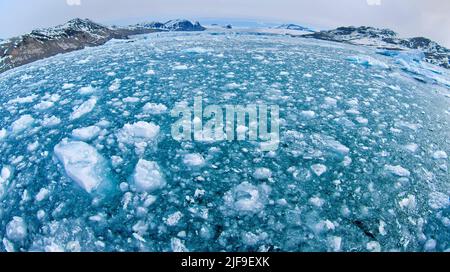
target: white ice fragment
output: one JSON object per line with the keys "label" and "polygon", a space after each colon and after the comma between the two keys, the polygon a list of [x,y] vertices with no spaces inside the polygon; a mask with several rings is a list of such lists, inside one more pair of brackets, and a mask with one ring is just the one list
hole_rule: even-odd
{"label": "white ice fragment", "polygon": [[171,241],[171,248],[173,252],[189,252],[189,251],[182,241],[178,238],[172,238]]}
{"label": "white ice fragment", "polygon": [[39,142],[37,141],[34,142],[27,145],[27,149],[29,152],[33,152],[37,150],[39,146]]}
{"label": "white ice fragment", "polygon": [[0,201],[5,195],[5,194],[8,189],[10,181],[10,179],[12,175],[12,170],[10,166],[3,166],[0,173]]}
{"label": "white ice fragment", "polygon": [[410,143],[406,145],[405,144],[404,149],[412,153],[415,153],[417,150],[419,146],[417,144],[413,143]]}
{"label": "white ice fragment", "polygon": [[89,193],[103,189],[108,189],[112,187],[112,181],[110,177],[109,169],[106,160],[99,154],[95,148],[83,142],[77,141],[69,141],[65,139],[54,147],[54,152],[56,156],[62,164],[68,177],[78,184],[82,188]]}
{"label": "white ice fragment", "polygon": [[448,157],[447,153],[444,151],[438,151],[434,152],[432,157],[436,160],[447,159]]}
{"label": "white ice fragment", "polygon": [[63,90],[65,90],[73,88],[75,85],[71,83],[64,83],[62,87]]}
{"label": "white ice fragment", "polygon": [[409,177],[410,175],[410,171],[398,165],[397,166],[389,165],[385,165],[384,170],[389,174],[394,175],[400,177]]}
{"label": "white ice fragment", "polygon": [[153,123],[149,123],[142,121],[132,124],[127,124],[121,129],[117,135],[118,141],[124,143],[129,144],[133,144],[143,142],[147,142],[151,141],[155,139],[159,133],[160,127]]}
{"label": "white ice fragment", "polygon": [[7,130],[5,128],[1,128],[3,129],[0,129],[0,140],[2,140],[6,138],[7,136]]}
{"label": "white ice fragment", "polygon": [[430,240],[427,240],[424,246],[424,250],[427,251],[434,251],[436,248],[437,243],[436,240],[432,239],[428,239]]}
{"label": "white ice fragment", "polygon": [[6,229],[6,235],[9,240],[17,242],[23,241],[26,238],[27,234],[27,226],[25,221],[22,217],[18,217],[16,216],[7,224]]}
{"label": "white ice fragment", "polygon": [[416,208],[416,199],[414,195],[408,195],[408,197],[403,199],[399,202],[400,207],[403,209],[407,209],[412,210]]}
{"label": "white ice fragment", "polygon": [[366,249],[371,252],[381,252],[381,247],[379,243],[375,241],[370,241],[372,242],[368,242],[366,246]]}
{"label": "white ice fragment", "polygon": [[87,127],[76,129],[72,131],[72,137],[75,139],[83,141],[89,141],[98,136],[101,130],[99,127],[95,126],[91,126]]}
{"label": "white ice fragment", "polygon": [[123,99],[123,102],[126,103],[136,103],[140,102],[140,98],[136,97],[127,97]]}
{"label": "white ice fragment", "polygon": [[39,111],[43,111],[48,109],[54,106],[54,103],[50,101],[44,101],[40,102],[41,103],[35,105],[34,108],[35,109]]}
{"label": "white ice fragment", "polygon": [[309,202],[310,204],[320,208],[321,207],[325,204],[325,200],[324,200],[321,198],[316,196],[311,198],[310,197]]}
{"label": "white ice fragment", "polygon": [[429,194],[429,196],[428,203],[431,208],[435,210],[442,209],[446,208],[450,206],[450,197],[447,195],[443,193],[439,192],[433,192]]}
{"label": "white ice fragment", "polygon": [[74,108],[72,113],[70,116],[70,120],[75,120],[80,118],[86,114],[90,113],[94,108],[97,102],[97,98],[93,97],[86,101],[82,104],[79,106]]}
{"label": "white ice fragment", "polygon": [[165,219],[165,223],[169,226],[176,226],[179,222],[183,216],[183,214],[179,211],[176,212],[170,215]]}
{"label": "white ice fragment", "polygon": [[307,111],[301,111],[300,114],[304,117],[310,119],[314,118],[316,114],[314,111],[309,110]]}
{"label": "white ice fragment", "polygon": [[224,199],[226,207],[230,208],[235,211],[242,213],[249,213],[254,214],[259,212],[264,209],[269,195],[271,190],[269,186],[263,184],[259,186],[255,186],[247,182],[243,182],[231,190],[224,194]]}
{"label": "white ice fragment", "polygon": [[30,103],[34,101],[38,96],[39,95],[34,94],[29,96],[23,97],[18,97],[9,101],[8,100],[8,104],[21,104]]}
{"label": "white ice fragment", "polygon": [[253,176],[254,178],[258,180],[264,180],[268,179],[272,177],[272,171],[270,169],[266,168],[258,168],[254,171]]}
{"label": "white ice fragment", "polygon": [[53,127],[58,125],[62,122],[61,121],[58,117],[52,116],[50,117],[46,117],[42,120],[41,124],[45,127]]}
{"label": "white ice fragment", "polygon": [[86,86],[81,88],[80,88],[78,92],[79,92],[80,95],[89,95],[95,93],[97,90],[91,86]]}
{"label": "white ice fragment", "polygon": [[187,70],[188,68],[188,66],[186,65],[175,65],[173,68],[173,70]]}
{"label": "white ice fragment", "polygon": [[49,193],[50,193],[48,189],[44,188],[41,188],[41,189],[35,197],[35,200],[38,202],[40,202],[44,200],[48,197]]}
{"label": "white ice fragment", "polygon": [[166,184],[165,179],[158,164],[152,161],[147,161],[142,159],[138,161],[133,174],[132,177],[137,190],[143,192],[152,192],[156,190],[162,189]]}
{"label": "white ice fragment", "polygon": [[194,154],[188,154],[184,155],[183,160],[183,162],[186,166],[191,167],[203,167],[205,164],[205,160],[202,155],[197,153],[192,153]]}
{"label": "white ice fragment", "polygon": [[167,107],[165,105],[161,104],[152,103],[148,102],[150,103],[145,104],[143,108],[143,111],[146,113],[148,113],[156,115],[162,114],[166,112],[167,111]]}
{"label": "white ice fragment", "polygon": [[17,120],[12,123],[11,127],[11,131],[16,134],[21,132],[30,127],[34,124],[35,121],[33,117],[32,116],[27,114],[22,116]]}
{"label": "white ice fragment", "polygon": [[327,167],[325,165],[321,164],[316,164],[311,166],[312,171],[319,177],[323,175],[327,170]]}

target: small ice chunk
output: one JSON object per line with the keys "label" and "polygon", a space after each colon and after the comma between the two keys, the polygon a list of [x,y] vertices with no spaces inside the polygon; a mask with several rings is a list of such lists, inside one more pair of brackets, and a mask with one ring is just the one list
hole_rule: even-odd
{"label": "small ice chunk", "polygon": [[314,118],[316,114],[314,111],[309,110],[307,111],[301,111],[300,114],[304,117],[310,119]]}
{"label": "small ice chunk", "polygon": [[165,219],[165,223],[169,226],[176,226],[179,222],[183,216],[183,214],[179,211],[176,212],[170,215]]}
{"label": "small ice chunk", "polygon": [[72,137],[78,140],[87,141],[89,141],[98,136],[101,130],[99,127],[95,126],[90,126],[88,127],[76,129],[72,131]]}
{"label": "small ice chunk", "polygon": [[371,252],[381,252],[381,247],[379,243],[375,241],[370,241],[372,242],[368,242],[366,246],[367,250]]}
{"label": "small ice chunk", "polygon": [[404,149],[412,153],[415,153],[418,149],[419,146],[417,144],[413,143],[410,143],[406,145],[405,144]]}
{"label": "small ice chunk", "polygon": [[50,193],[48,189],[44,188],[42,188],[35,197],[35,200],[38,202],[40,202],[44,200],[48,197],[49,193]]}
{"label": "small ice chunk", "polygon": [[136,166],[132,177],[137,190],[143,192],[152,192],[156,190],[162,189],[167,184],[164,177],[159,166],[156,162],[151,161],[147,161],[143,159],[140,159]]}
{"label": "small ice chunk", "polygon": [[414,195],[408,195],[408,197],[403,199],[399,202],[399,204],[402,209],[406,209],[404,208],[411,210],[415,209],[416,205],[416,199]]}
{"label": "small ice chunk", "polygon": [[167,107],[165,105],[161,104],[152,103],[148,103],[144,105],[143,110],[146,113],[148,113],[156,115],[162,114],[166,112],[167,111]]}
{"label": "small ice chunk", "polygon": [[264,180],[268,179],[272,177],[272,171],[270,169],[266,168],[258,168],[254,171],[253,176],[254,178],[258,180]]}
{"label": "small ice chunk", "polygon": [[64,83],[62,87],[63,90],[65,90],[73,88],[75,85],[71,83]]}
{"label": "small ice chunk", "polygon": [[183,162],[186,166],[191,167],[203,167],[205,164],[205,160],[202,155],[197,153],[192,153],[194,154],[188,154],[184,155],[183,160]]}
{"label": "small ice chunk", "polygon": [[187,70],[188,68],[188,66],[186,65],[176,65],[172,68],[175,70]]}
{"label": "small ice chunk", "polygon": [[39,142],[37,141],[34,142],[27,145],[27,150],[30,152],[36,151],[39,147]]}
{"label": "small ice chunk", "polygon": [[429,198],[428,203],[431,208],[435,210],[442,209],[446,208],[450,206],[450,197],[447,195],[443,193],[439,192],[433,192],[429,194]]}
{"label": "small ice chunk", "polygon": [[171,248],[173,252],[189,252],[189,251],[184,244],[179,238],[172,238],[171,241]]}
{"label": "small ice chunk", "polygon": [[133,144],[141,142],[146,142],[154,140],[159,133],[160,129],[161,128],[153,123],[149,123],[142,121],[132,124],[126,124],[119,132],[117,136],[119,141],[120,142],[128,144]]}
{"label": "small ice chunk", "polygon": [[136,97],[127,97],[123,99],[123,102],[128,103],[136,103],[140,102],[140,98]]}
{"label": "small ice chunk", "polygon": [[394,175],[400,177],[409,177],[410,175],[410,171],[398,165],[397,166],[389,165],[385,165],[384,170],[389,174]]}
{"label": "small ice chunk", "polygon": [[26,238],[27,234],[27,226],[25,221],[22,217],[18,217],[16,216],[7,224],[6,229],[6,235],[10,241],[20,242],[22,241]]}
{"label": "small ice chunk", "polygon": [[34,94],[29,96],[23,97],[18,97],[9,101],[8,104],[22,104],[29,103],[33,102],[37,97],[38,99],[38,95]]}
{"label": "small ice chunk", "polygon": [[102,189],[107,189],[112,187],[112,181],[110,177],[109,168],[105,159],[99,154],[95,148],[83,142],[77,141],[69,141],[65,139],[54,147],[54,152],[56,156],[62,164],[68,177],[70,178],[88,193],[93,193],[94,191],[98,191]]}
{"label": "small ice chunk", "polygon": [[41,111],[47,110],[48,109],[54,106],[54,103],[50,101],[43,101],[38,104],[34,106],[34,109]]}
{"label": "small ice chunk", "polygon": [[2,199],[6,192],[9,186],[9,181],[12,175],[12,170],[10,166],[3,166],[0,173],[0,199]]}
{"label": "small ice chunk", "polygon": [[1,128],[3,129],[0,129],[0,140],[1,140],[7,137],[7,130],[5,128]]}
{"label": "small ice chunk", "polygon": [[424,250],[427,251],[434,251],[436,248],[437,243],[436,240],[432,239],[428,239],[430,240],[427,240],[424,246]]}
{"label": "small ice chunk", "polygon": [[321,164],[316,164],[311,166],[312,171],[319,177],[323,175],[327,170],[327,167],[325,165]]}
{"label": "small ice chunk", "polygon": [[321,198],[316,196],[311,198],[310,197],[309,202],[310,204],[320,208],[321,207],[325,204],[325,201]]}
{"label": "small ice chunk", "polygon": [[74,108],[72,113],[70,116],[70,120],[74,120],[78,119],[87,114],[91,112],[94,108],[97,102],[97,98],[93,97],[94,98],[89,99],[79,106]]}
{"label": "small ice chunk", "polygon": [[448,157],[447,153],[444,151],[438,151],[434,152],[432,157],[436,160],[447,159]]}
{"label": "small ice chunk", "polygon": [[78,92],[79,92],[80,95],[89,95],[95,93],[97,90],[91,86],[86,86],[81,88],[80,88]]}
{"label": "small ice chunk", "polygon": [[35,120],[32,116],[27,114],[22,116],[17,120],[12,123],[11,127],[11,131],[14,133],[19,133],[30,127],[34,124]]}
{"label": "small ice chunk", "polygon": [[226,207],[230,208],[235,211],[242,213],[250,213],[254,214],[259,212],[264,209],[269,195],[271,190],[269,186],[263,184],[259,186],[255,186],[247,182],[243,182],[231,190],[224,194],[224,199]]}
{"label": "small ice chunk", "polygon": [[52,116],[50,117],[46,117],[42,120],[41,124],[45,127],[53,127],[58,125],[62,122],[61,121],[58,117]]}

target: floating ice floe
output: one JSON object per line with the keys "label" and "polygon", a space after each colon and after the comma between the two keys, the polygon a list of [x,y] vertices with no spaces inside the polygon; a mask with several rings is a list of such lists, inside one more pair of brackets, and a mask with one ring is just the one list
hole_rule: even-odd
{"label": "floating ice floe", "polygon": [[266,168],[258,168],[254,171],[253,176],[254,178],[258,180],[264,180],[268,179],[272,177],[272,171],[270,169]]}
{"label": "floating ice floe", "polygon": [[27,236],[28,232],[27,227],[27,225],[25,221],[22,217],[15,216],[6,226],[6,236],[10,241],[19,242],[23,241]]}
{"label": "floating ice floe", "polygon": [[10,179],[12,175],[12,168],[9,166],[3,166],[0,173],[0,200],[4,197],[9,187],[10,183]]}
{"label": "floating ice floe", "polygon": [[159,166],[156,162],[140,159],[137,164],[133,173],[132,178],[135,186],[138,191],[143,192],[152,192],[161,189],[166,186],[166,181]]}
{"label": "floating ice floe", "polygon": [[150,144],[154,144],[160,131],[160,127],[153,123],[143,122],[145,121],[140,121],[133,124],[125,124],[123,128],[117,133],[117,138],[119,142],[123,144],[134,145],[138,154],[142,155],[145,150]]}
{"label": "floating ice floe", "polygon": [[72,113],[70,116],[70,120],[74,120],[78,119],[87,114],[91,112],[94,108],[97,102],[97,98],[93,97],[85,102],[79,106],[74,108]]}
{"label": "floating ice floe", "polygon": [[94,193],[96,192],[101,193],[105,191],[113,189],[113,182],[108,165],[107,161],[99,154],[95,148],[81,141],[70,141],[65,139],[54,147],[54,151],[55,155],[63,166],[66,174],[71,179],[88,193]]}
{"label": "floating ice floe", "polygon": [[19,104],[32,103],[35,99],[39,97],[38,95],[34,94],[29,96],[23,97],[18,97],[9,101],[8,100],[8,104]]}
{"label": "floating ice floe", "polygon": [[406,169],[401,166],[397,165],[398,166],[389,165],[385,165],[384,169],[386,173],[399,177],[409,177],[410,175],[410,171]]}
{"label": "floating ice floe", "polygon": [[49,109],[54,106],[54,103],[51,101],[43,101],[38,104],[34,106],[34,110],[35,109],[39,111],[43,111]]}
{"label": "floating ice floe", "polygon": [[95,126],[91,126],[87,127],[76,129],[72,131],[72,137],[75,139],[83,141],[89,141],[98,136],[101,130],[99,127]]}
{"label": "floating ice floe", "polygon": [[[243,182],[228,192],[224,194],[225,207],[232,209],[232,211],[240,213],[246,213],[253,214],[258,213],[263,210],[268,200],[271,189],[268,185],[264,184],[257,186],[251,184],[247,182]],[[225,211],[226,214],[229,211]]]}
{"label": "floating ice floe", "polygon": [[53,127],[58,125],[62,122],[61,121],[58,117],[52,116],[50,117],[45,117],[41,122],[41,124],[45,127]]}
{"label": "floating ice floe", "polygon": [[450,206],[450,196],[440,192],[433,192],[429,194],[429,198],[428,203],[431,208],[435,210],[442,209],[446,208]]}
{"label": "floating ice floe", "polygon": [[165,105],[161,104],[152,103],[148,103],[144,105],[143,109],[144,113],[147,113],[156,115],[165,113],[167,111],[167,107]]}
{"label": "floating ice floe", "polygon": [[436,160],[447,159],[448,157],[447,153],[444,151],[438,151],[434,152],[432,157]]}
{"label": "floating ice floe", "polygon": [[98,91],[95,88],[91,86],[86,86],[81,88],[78,91],[79,94],[82,95],[90,95]]}
{"label": "floating ice floe", "polygon": [[11,131],[16,134],[21,132],[30,127],[34,124],[35,120],[32,116],[27,114],[22,116],[17,120],[12,123],[11,127]]}
{"label": "floating ice floe", "polygon": [[193,154],[187,154],[183,156],[183,162],[186,166],[191,167],[203,167],[205,164],[205,160],[201,154],[195,153]]}

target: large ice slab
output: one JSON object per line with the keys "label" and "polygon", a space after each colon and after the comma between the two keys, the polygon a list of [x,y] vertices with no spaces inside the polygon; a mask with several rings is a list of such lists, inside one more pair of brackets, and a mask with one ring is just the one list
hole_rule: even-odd
{"label": "large ice slab", "polygon": [[92,193],[101,190],[107,189],[112,187],[113,183],[107,162],[98,152],[95,148],[81,141],[70,141],[66,139],[55,146],[54,151],[55,154],[63,166],[67,175],[71,179],[88,193]]}
{"label": "large ice slab", "polygon": [[156,162],[155,162],[142,159],[138,161],[133,174],[132,178],[136,187],[138,191],[152,192],[162,188],[167,184],[159,166]]}

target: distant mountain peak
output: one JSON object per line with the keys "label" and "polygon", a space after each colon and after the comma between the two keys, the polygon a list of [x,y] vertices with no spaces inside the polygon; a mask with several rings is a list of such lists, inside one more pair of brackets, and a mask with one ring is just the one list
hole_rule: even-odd
{"label": "distant mountain peak", "polygon": [[276,29],[280,29],[293,30],[302,31],[313,32],[315,31],[309,28],[305,27],[295,24],[289,23],[291,24],[283,24],[277,27],[274,28]]}
{"label": "distant mountain peak", "polygon": [[354,26],[350,26],[346,27],[341,27],[331,30],[317,32],[310,34],[302,35],[302,37],[319,39],[338,42],[375,47],[382,49],[397,50],[421,50],[425,55],[425,60],[430,63],[441,66],[445,68],[450,68],[449,58],[450,54],[450,50],[427,38],[420,37],[410,38],[400,38],[397,33],[389,29],[383,29],[365,26],[356,27]]}

